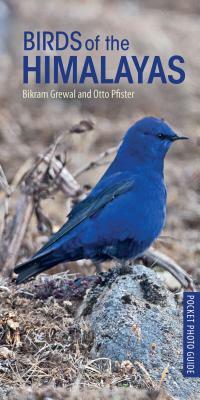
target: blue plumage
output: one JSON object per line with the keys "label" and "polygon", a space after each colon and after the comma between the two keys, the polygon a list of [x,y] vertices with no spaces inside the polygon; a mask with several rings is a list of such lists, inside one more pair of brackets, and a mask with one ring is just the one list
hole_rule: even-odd
{"label": "blue plumage", "polygon": [[45,246],[35,254],[32,259],[16,267],[14,271],[18,274],[17,281],[19,283],[61,262],[86,258],[98,261],[113,259],[123,260],[134,259],[145,251],[159,235],[164,225],[166,209],[166,190],[163,176],[164,158],[173,141],[187,138],[178,136],[163,120],[152,117],[146,117],[130,127],[114,160],[103,176],[85,200],[78,204],[69,215],[67,221],[58,232],[51,237]]}

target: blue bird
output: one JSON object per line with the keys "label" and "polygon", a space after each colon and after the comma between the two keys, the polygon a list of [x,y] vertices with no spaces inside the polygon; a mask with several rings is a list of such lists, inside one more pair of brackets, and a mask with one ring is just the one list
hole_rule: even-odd
{"label": "blue bird", "polygon": [[172,143],[177,140],[187,139],[187,137],[177,135],[168,124],[161,119],[153,117],[147,117],[140,120],[129,128],[115,158],[103,176],[87,197],[87,198],[74,207],[68,216],[68,220],[30,260],[16,267],[14,271],[18,274],[16,282],[20,283],[64,261],[73,261],[81,259],[90,259],[95,262],[99,262],[114,259],[123,262],[140,256],[153,242],[159,235],[164,225],[166,213],[166,200],[167,196],[163,173],[165,156]]}

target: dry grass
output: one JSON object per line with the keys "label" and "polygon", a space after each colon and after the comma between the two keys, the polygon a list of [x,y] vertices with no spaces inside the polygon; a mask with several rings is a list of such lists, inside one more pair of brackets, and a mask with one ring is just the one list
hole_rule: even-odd
{"label": "dry grass", "polygon": [[71,392],[66,389],[55,389],[46,387],[48,388],[43,389],[39,389],[35,388],[31,389],[23,389],[12,394],[7,398],[10,400],[28,400],[45,400],[49,399],[54,400],[104,400],[108,399],[113,400],[162,400],[171,400],[173,399],[162,391],[157,391],[139,390],[131,388],[121,388],[112,390],[108,389],[96,390],[89,390],[80,391],[74,388]]}
{"label": "dry grass", "polygon": [[133,387],[155,391],[159,389],[159,384],[153,381],[142,365],[137,361],[133,364],[125,360],[121,363],[117,362],[111,365],[111,360],[105,359],[90,360],[90,351],[93,339],[90,329],[85,323],[76,321],[76,311],[81,298],[71,301],[57,298],[50,296],[42,299],[38,298],[38,294],[42,295],[42,287],[46,295],[46,284],[43,277],[36,280],[36,287],[40,285],[40,292],[34,289],[34,285],[30,283],[19,288],[5,281],[0,284],[0,298],[2,306],[0,317],[0,365],[1,387],[2,393],[7,393],[11,390],[28,387],[64,387],[65,391],[56,392],[55,399],[59,398],[59,393],[65,393],[66,399],[68,391],[74,393],[88,389],[101,390],[105,388],[113,389],[117,387]]}

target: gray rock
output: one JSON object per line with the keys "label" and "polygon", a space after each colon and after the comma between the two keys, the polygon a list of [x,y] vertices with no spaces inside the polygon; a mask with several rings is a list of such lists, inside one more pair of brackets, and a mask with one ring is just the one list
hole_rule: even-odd
{"label": "gray rock", "polygon": [[169,394],[173,395],[175,399],[186,400],[198,399],[200,379],[183,378],[182,373],[182,305],[178,304],[172,292],[168,291],[159,277],[155,272],[141,265],[130,267],[129,273],[119,275],[119,271],[114,272],[112,278],[102,285],[95,285],[88,293],[81,309],[81,314],[90,325],[94,338],[91,354],[93,358],[108,357],[114,362],[128,360],[132,363],[134,368],[140,369],[141,374],[146,374],[153,386],[158,385],[162,375],[168,365],[168,372],[162,384]]}

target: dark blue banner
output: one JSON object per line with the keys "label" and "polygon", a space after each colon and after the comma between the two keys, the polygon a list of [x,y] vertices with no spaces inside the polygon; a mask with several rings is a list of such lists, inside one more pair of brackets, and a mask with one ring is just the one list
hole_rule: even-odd
{"label": "dark blue banner", "polygon": [[184,292],[183,307],[183,377],[200,377],[200,292]]}

